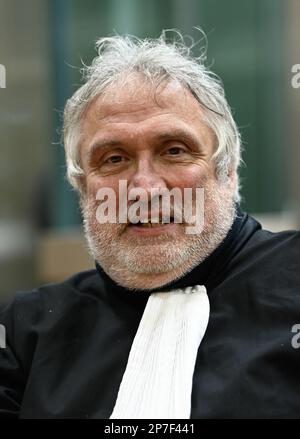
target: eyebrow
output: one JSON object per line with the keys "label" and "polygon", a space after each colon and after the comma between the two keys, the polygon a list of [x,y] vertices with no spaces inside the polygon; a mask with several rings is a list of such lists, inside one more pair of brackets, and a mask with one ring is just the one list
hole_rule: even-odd
{"label": "eyebrow", "polygon": [[182,139],[188,143],[199,144],[201,148],[203,148],[203,144],[200,138],[191,133],[179,128],[175,128],[170,131],[163,132],[158,134],[155,138],[158,141],[162,142],[166,142],[177,139]]}
{"label": "eyebrow", "polygon": [[87,154],[87,159],[88,163],[91,163],[93,157],[96,152],[100,149],[100,150],[104,150],[109,149],[113,147],[120,146],[120,142],[112,139],[101,139],[92,144]]}
{"label": "eyebrow", "polygon": [[[153,136],[154,142],[161,142],[165,143],[172,140],[178,139],[182,139],[188,143],[198,144],[203,150],[203,144],[201,140],[197,137],[191,133],[190,133],[185,130],[178,128],[159,133]],[[123,143],[119,141],[111,138],[104,138],[98,140],[90,147],[87,159],[90,164],[94,155],[99,149],[104,150],[112,148],[117,146],[120,147]]]}

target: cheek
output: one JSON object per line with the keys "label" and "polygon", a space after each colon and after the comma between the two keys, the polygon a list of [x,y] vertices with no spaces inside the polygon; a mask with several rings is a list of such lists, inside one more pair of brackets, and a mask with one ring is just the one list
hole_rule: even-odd
{"label": "cheek", "polygon": [[87,178],[87,189],[89,198],[91,196],[95,197],[99,189],[107,188],[112,189],[115,193],[117,198],[119,197],[118,196],[119,179],[108,179],[95,176],[91,176]]}
{"label": "cheek", "polygon": [[[88,179],[87,187],[88,189],[88,198],[94,209],[96,210],[101,203],[104,202],[108,205],[112,212],[116,212],[117,215],[119,211],[119,179],[113,178],[115,179],[110,178],[110,179],[104,178],[94,177]],[[106,229],[110,227],[114,228],[115,224],[111,225],[105,225]],[[103,191],[99,192],[100,188]]]}
{"label": "cheek", "polygon": [[198,188],[205,187],[205,186],[209,178],[208,174],[204,172],[201,172],[198,167],[197,170],[193,170],[182,173],[177,180],[177,181],[173,187],[177,186],[178,187],[182,189],[187,188],[195,188],[200,187]]}

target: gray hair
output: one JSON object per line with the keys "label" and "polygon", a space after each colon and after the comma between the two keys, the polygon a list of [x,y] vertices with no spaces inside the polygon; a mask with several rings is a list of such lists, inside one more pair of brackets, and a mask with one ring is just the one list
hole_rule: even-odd
{"label": "gray hair", "polygon": [[[177,80],[191,92],[203,108],[205,121],[215,134],[217,140],[216,148],[213,157],[215,161],[218,180],[225,180],[231,171],[236,173],[241,160],[241,146],[240,135],[227,102],[221,80],[204,65],[206,50],[198,57],[192,57],[192,50],[195,44],[187,45],[180,33],[176,31],[172,41],[168,41],[166,33],[164,30],[158,39],[141,39],[131,36],[116,36],[100,38],[96,43],[98,54],[90,66],[85,66],[82,70],[84,83],[67,102],[64,113],[64,142],[67,166],[67,177],[72,186],[81,193],[82,189],[81,178],[85,175],[80,163],[79,146],[81,139],[81,124],[85,109],[94,98],[104,92],[109,85],[128,74],[134,72],[140,73],[148,80],[157,83],[172,80]],[[234,200],[240,201],[238,183]]]}

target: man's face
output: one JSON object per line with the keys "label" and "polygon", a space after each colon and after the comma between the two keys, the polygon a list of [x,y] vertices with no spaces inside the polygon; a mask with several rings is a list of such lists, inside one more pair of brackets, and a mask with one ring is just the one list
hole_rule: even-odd
{"label": "man's face", "polygon": [[[95,99],[87,109],[83,123],[83,136],[80,152],[81,161],[85,176],[84,182],[85,194],[82,200],[82,206],[86,235],[93,255],[105,271],[117,282],[126,287],[136,289],[149,289],[161,286],[181,276],[207,257],[224,238],[233,220],[234,211],[233,202],[234,184],[232,178],[222,185],[217,181],[214,163],[211,159],[215,149],[215,137],[212,131],[203,121],[203,110],[192,94],[177,82],[173,81],[157,88],[137,76],[133,76],[124,83],[107,88],[105,93]],[[167,189],[179,188],[183,192],[184,188],[204,188],[204,229],[200,234],[192,235],[186,234],[186,224],[168,224],[155,227],[136,226],[129,224],[98,224],[96,217],[96,210],[100,203],[96,199],[97,191],[101,188],[112,188],[116,194],[117,212],[119,207],[119,180],[126,180],[128,191],[134,188],[143,188],[149,195],[149,201],[152,188]]]}

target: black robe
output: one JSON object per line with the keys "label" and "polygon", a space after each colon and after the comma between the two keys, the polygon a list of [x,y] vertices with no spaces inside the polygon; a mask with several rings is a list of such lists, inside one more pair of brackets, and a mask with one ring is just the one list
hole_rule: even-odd
{"label": "black robe", "polygon": [[[247,214],[239,213],[227,237],[211,256],[181,279],[156,290],[161,291],[203,284],[207,287],[211,310],[208,327],[198,352],[193,381],[191,418],[269,418],[300,417],[300,348],[300,337],[291,329],[300,322],[300,233],[294,231],[274,233],[262,230],[260,225]],[[61,284],[50,284],[28,293],[20,293],[1,314],[0,321],[7,329],[7,347],[0,349],[0,417],[41,418],[109,418],[113,409],[132,343],[150,293],[141,291],[133,292],[117,285],[97,265],[95,270],[79,273]]]}

